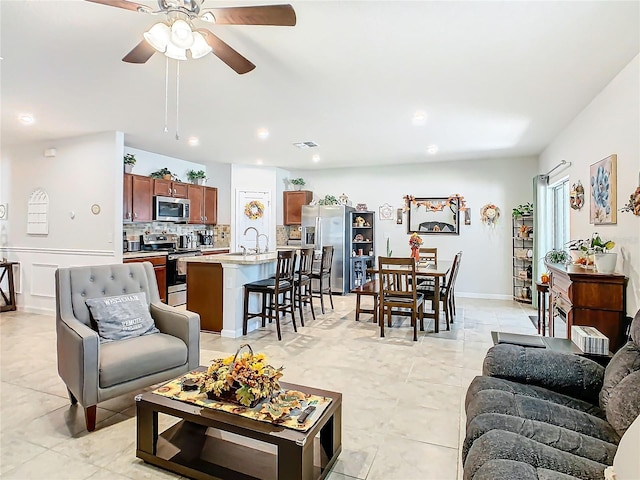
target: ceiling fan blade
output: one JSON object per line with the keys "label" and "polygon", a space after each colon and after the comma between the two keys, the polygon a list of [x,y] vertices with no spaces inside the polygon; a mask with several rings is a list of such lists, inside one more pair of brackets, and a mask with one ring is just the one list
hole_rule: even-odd
{"label": "ceiling fan blade", "polygon": [[244,74],[254,69],[255,65],[210,31],[206,29],[198,29],[197,31],[202,34],[209,45],[213,50],[213,54],[215,55],[230,67],[239,74]]}
{"label": "ceiling fan blade", "polygon": [[149,59],[156,51],[147,41],[143,39],[140,43],[133,48],[125,57],[121,60],[128,63],[134,63],[141,64],[147,62]]}
{"label": "ceiling fan blade", "polygon": [[139,4],[125,0],[85,0],[90,2],[95,3],[121,8],[134,11],[146,13],[151,13],[152,9],[144,5]]}
{"label": "ceiling fan blade", "polygon": [[219,24],[244,25],[262,25],[285,26],[294,26],[296,23],[296,15],[292,6],[288,4],[284,5],[272,5],[260,6],[238,7],[227,7],[207,9],[202,11],[200,17],[206,20],[207,16],[206,13],[210,12],[215,18],[214,23]]}

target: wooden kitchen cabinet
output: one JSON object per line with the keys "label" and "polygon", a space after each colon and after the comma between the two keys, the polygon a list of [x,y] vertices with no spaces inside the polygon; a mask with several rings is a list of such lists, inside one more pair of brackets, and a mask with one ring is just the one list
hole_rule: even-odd
{"label": "wooden kitchen cabinet", "polygon": [[301,225],[301,220],[302,206],[310,203],[313,198],[313,192],[304,190],[299,191],[287,191],[283,192],[283,209],[284,225]]}
{"label": "wooden kitchen cabinet", "polygon": [[124,174],[123,183],[123,220],[126,222],[152,222],[152,216],[153,178],[132,174]]}
{"label": "wooden kitchen cabinet", "polygon": [[190,201],[190,208],[189,223],[212,225],[217,224],[217,188],[194,185],[188,185],[188,197]]}
{"label": "wooden kitchen cabinet", "polygon": [[554,335],[554,321],[560,319],[566,322],[567,327],[566,338],[571,339],[571,325],[592,326],[609,338],[609,348],[613,353],[625,343],[626,312],[625,297],[627,279],[624,275],[599,273],[593,270],[588,270],[579,265],[547,264],[550,275],[550,302],[549,319],[550,335]]}
{"label": "wooden kitchen cabinet", "polygon": [[123,259],[123,263],[135,263],[148,261],[153,264],[154,270],[156,277],[160,299],[165,304],[167,300],[167,281],[166,264],[167,260],[166,256],[152,256],[154,257],[149,257],[127,258]]}
{"label": "wooden kitchen cabinet", "polygon": [[174,182],[169,180],[159,179],[154,179],[154,195],[171,197],[180,198],[188,198],[188,184],[180,182]]}

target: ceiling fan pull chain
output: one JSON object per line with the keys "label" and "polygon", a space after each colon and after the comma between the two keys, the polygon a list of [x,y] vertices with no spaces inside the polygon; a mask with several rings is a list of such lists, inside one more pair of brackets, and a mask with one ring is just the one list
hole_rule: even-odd
{"label": "ceiling fan pull chain", "polygon": [[164,133],[168,133],[168,94],[169,72],[169,57],[165,57],[166,61],[165,70],[165,100],[164,123]]}
{"label": "ceiling fan pull chain", "polygon": [[176,76],[176,130],[175,139],[179,141],[179,98],[180,70],[180,61],[176,60],[177,65]]}

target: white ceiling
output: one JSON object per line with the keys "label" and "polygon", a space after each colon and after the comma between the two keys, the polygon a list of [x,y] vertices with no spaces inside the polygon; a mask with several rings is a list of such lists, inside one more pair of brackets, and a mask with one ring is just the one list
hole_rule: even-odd
{"label": "white ceiling", "polygon": [[[163,133],[165,101],[165,60],[157,53],[143,66],[120,61],[158,17],[83,1],[0,1],[1,43],[2,144],[7,145],[112,130],[125,131],[125,145],[196,162],[257,163],[288,168],[319,168],[480,158],[537,155],[640,50],[640,1],[560,1],[464,2],[442,1],[293,1],[298,21],[296,27],[212,26],[211,30],[258,66],[252,72],[239,76],[213,55],[180,63],[179,138],[176,142],[175,61],[171,63],[168,134]],[[264,2],[204,1],[204,7],[260,4]],[[17,123],[19,113],[32,112],[37,122],[28,128]],[[429,115],[424,126],[412,126],[412,116],[420,109]],[[292,142],[317,141],[318,149],[298,150]],[[256,138],[258,127],[271,131],[267,141]],[[192,148],[186,140],[194,134],[201,144]],[[436,155],[425,153],[431,143],[440,147]],[[313,153],[321,155],[320,163],[310,161]],[[155,1],[138,1],[156,8]]]}

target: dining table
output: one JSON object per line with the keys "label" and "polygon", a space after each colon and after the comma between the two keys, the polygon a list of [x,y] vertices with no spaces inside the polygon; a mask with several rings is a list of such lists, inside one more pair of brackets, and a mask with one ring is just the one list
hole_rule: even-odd
{"label": "dining table", "polygon": [[[434,283],[433,313],[424,313],[424,317],[430,318],[434,318],[434,329],[435,333],[439,333],[440,301],[441,286],[444,285],[444,280],[453,266],[453,260],[439,260],[435,262],[431,261],[416,263],[416,277],[421,279],[432,278]],[[382,302],[379,302],[379,310],[378,319],[380,323],[383,319]],[[367,268],[367,274],[377,275],[379,272],[377,268]],[[451,328],[447,323],[447,329]]]}

